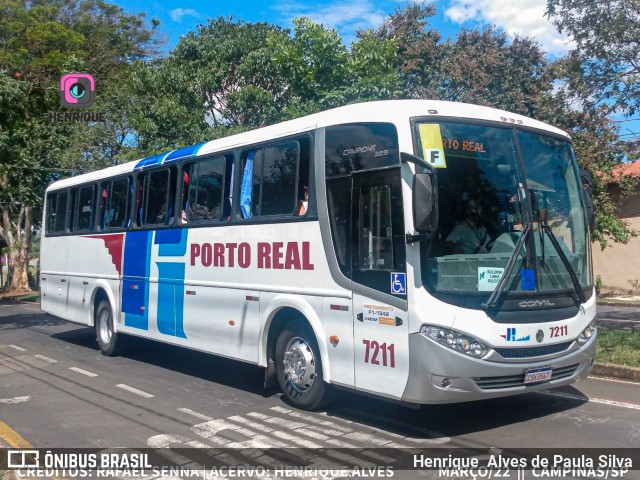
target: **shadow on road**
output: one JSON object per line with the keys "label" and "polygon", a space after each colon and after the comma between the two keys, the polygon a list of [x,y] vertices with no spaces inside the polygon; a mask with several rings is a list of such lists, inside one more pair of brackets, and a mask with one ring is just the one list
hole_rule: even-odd
{"label": "shadow on road", "polygon": [[[201,352],[140,338],[131,338],[130,345],[122,356],[126,358],[183,374],[188,376],[239,389],[265,397],[273,395],[277,390],[263,388],[264,376],[263,370],[256,366]],[[54,334],[52,338],[98,351],[94,328],[81,327],[71,331]]]}
{"label": "shadow on road", "polygon": [[[325,411],[328,417],[355,422],[407,437],[418,439],[437,439],[443,437],[453,437],[514,425],[577,408],[589,400],[574,398],[581,396],[580,392],[572,387],[564,387],[563,391],[570,394],[572,398],[536,393],[529,393],[513,396],[466,403],[441,405],[427,405],[416,409],[400,404],[342,390],[336,392],[336,399]],[[123,357],[216,384],[235,388],[260,397],[271,397],[278,394],[278,388],[263,389],[264,374],[262,368],[221,357],[148,340],[135,338]],[[91,328],[81,327],[73,330],[52,335],[57,340],[67,342],[96,351],[95,331]],[[256,404],[260,405],[261,399],[255,399]],[[279,401],[287,405],[281,396]]]}
{"label": "shadow on road", "polygon": [[[520,423],[574,409],[586,403],[588,399],[565,398],[537,393],[526,393],[519,395],[464,403],[422,406],[416,409],[378,399],[363,396],[349,392],[340,392],[338,399],[326,410],[329,416],[354,421],[404,436],[417,439],[436,438],[442,436],[454,437]],[[583,396],[580,392],[572,387],[563,388],[574,396]]]}
{"label": "shadow on road", "polygon": [[7,330],[17,330],[38,327],[69,325],[69,322],[43,313],[37,313],[35,314],[13,314],[10,316],[0,318],[0,331]]}

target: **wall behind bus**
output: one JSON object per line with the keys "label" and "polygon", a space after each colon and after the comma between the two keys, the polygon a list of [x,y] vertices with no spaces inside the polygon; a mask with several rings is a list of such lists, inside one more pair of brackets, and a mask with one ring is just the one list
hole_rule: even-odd
{"label": "wall behind bus", "polygon": [[[594,277],[601,276],[601,294],[615,293],[622,294],[640,295],[640,236],[632,237],[627,244],[621,244],[611,243],[603,252],[597,242],[593,246]],[[640,231],[640,186],[636,188],[636,193],[630,197],[624,202],[619,211],[619,216],[629,223],[631,229]],[[634,167],[624,174],[640,175],[640,161],[627,166]],[[609,185],[608,192],[615,197],[619,191],[618,184],[614,183]]]}

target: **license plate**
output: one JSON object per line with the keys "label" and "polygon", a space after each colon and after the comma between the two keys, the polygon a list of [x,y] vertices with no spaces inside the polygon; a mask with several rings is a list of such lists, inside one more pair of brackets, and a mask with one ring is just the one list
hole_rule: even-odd
{"label": "license plate", "polygon": [[528,384],[546,381],[551,379],[552,373],[552,367],[541,367],[543,368],[530,369],[525,372],[524,384]]}

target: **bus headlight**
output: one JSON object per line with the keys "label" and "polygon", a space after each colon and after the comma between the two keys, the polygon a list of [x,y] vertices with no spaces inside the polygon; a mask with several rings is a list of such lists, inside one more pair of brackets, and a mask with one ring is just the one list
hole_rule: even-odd
{"label": "bus headlight", "polygon": [[587,343],[596,332],[597,330],[595,319],[589,323],[589,324],[580,334],[577,339],[579,345],[581,346]]}
{"label": "bus headlight", "polygon": [[474,358],[482,358],[489,351],[489,347],[472,337],[467,336],[455,331],[439,327],[427,325],[423,325],[419,331],[422,335],[431,339],[458,352]]}

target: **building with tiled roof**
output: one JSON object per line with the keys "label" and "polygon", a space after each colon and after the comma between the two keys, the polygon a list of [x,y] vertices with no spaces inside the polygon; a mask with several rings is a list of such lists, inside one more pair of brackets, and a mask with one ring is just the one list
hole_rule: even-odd
{"label": "building with tiled roof", "polygon": [[640,178],[640,160],[633,162],[625,163],[615,166],[612,171],[614,178],[619,179],[617,178],[628,176]]}

